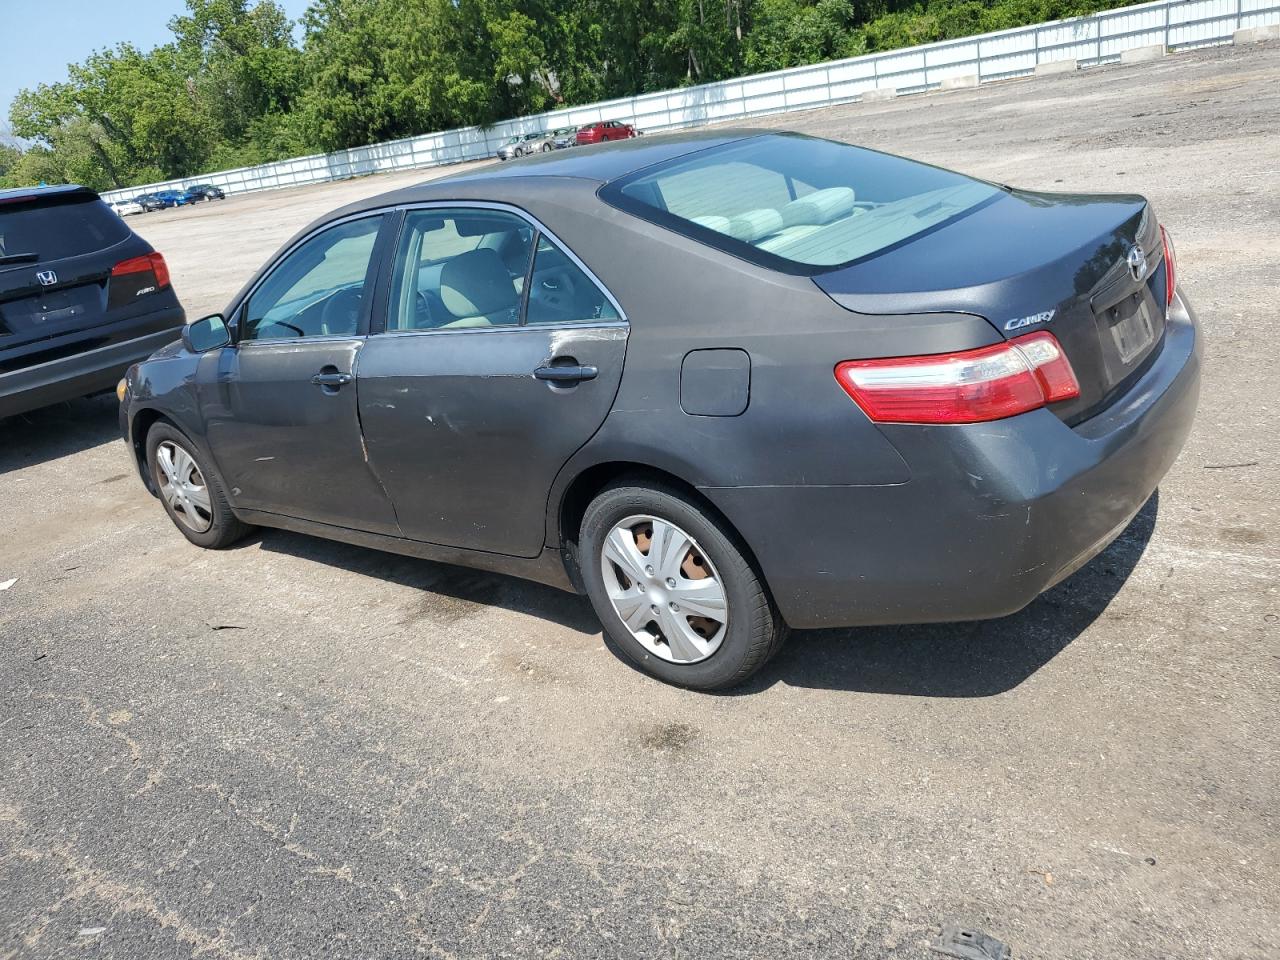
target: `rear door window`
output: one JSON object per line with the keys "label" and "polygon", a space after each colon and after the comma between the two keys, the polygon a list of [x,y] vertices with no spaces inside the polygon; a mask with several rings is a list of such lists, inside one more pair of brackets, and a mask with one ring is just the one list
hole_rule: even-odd
{"label": "rear door window", "polygon": [[518,325],[523,289],[529,266],[534,233],[532,225],[514,214],[484,209],[432,209],[411,211],[406,215],[396,259],[387,327],[388,331],[413,331]]}
{"label": "rear door window", "polygon": [[71,198],[52,198],[35,202],[19,202],[0,206],[0,259],[34,254],[39,263],[93,253],[122,242],[130,235],[129,229],[109,207],[97,197],[81,197]]}
{"label": "rear door window", "polygon": [[601,289],[568,255],[543,235],[539,240],[535,257],[527,305],[527,324],[573,323],[620,319],[619,313]]}

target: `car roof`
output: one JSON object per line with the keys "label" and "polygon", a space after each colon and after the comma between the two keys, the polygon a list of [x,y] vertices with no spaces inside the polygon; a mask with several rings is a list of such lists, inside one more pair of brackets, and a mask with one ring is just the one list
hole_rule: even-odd
{"label": "car roof", "polygon": [[569,150],[544,153],[505,164],[496,164],[449,175],[361,200],[342,208],[324,219],[400,204],[458,198],[459,188],[466,188],[467,195],[474,197],[478,188],[492,187],[493,200],[513,201],[538,181],[553,178],[562,181],[579,181],[583,187],[593,191],[601,185],[659,163],[721,145],[776,132],[749,128],[722,128],[639,137]]}

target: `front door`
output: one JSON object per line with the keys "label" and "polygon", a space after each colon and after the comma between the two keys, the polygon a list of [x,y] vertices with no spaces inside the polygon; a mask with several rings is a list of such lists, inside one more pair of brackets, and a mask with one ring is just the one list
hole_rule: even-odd
{"label": "front door", "polygon": [[360,355],[366,343],[369,306],[376,273],[375,251],[383,216],[377,215],[339,223],[309,238],[285,255],[248,297],[236,315],[236,342],[218,357],[215,380],[201,385],[201,402],[208,428],[208,441],[238,506],[350,528],[394,535],[399,532],[391,502],[368,465],[361,436],[355,379]]}
{"label": "front door", "polygon": [[408,211],[396,253],[384,332],[371,336],[360,357],[360,412],[370,459],[393,499],[405,537],[458,547],[532,558],[543,549],[548,492],[561,466],[596,432],[611,407],[621,375],[628,325],[614,302],[567,251],[513,212],[458,208]]}

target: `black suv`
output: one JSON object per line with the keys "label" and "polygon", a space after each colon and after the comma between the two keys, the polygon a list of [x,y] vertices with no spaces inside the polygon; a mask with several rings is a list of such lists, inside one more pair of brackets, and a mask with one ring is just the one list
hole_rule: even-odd
{"label": "black suv", "polygon": [[131,229],[90,189],[72,185],[0,190],[0,418],[113,388],[128,367],[179,336],[186,316],[171,286],[165,259]]}

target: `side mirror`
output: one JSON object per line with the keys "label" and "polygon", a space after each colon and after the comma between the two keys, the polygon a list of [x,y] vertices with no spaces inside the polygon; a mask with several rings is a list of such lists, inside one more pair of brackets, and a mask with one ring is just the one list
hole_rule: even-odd
{"label": "side mirror", "polygon": [[192,322],[184,327],[181,335],[183,343],[187,350],[193,353],[202,353],[228,345],[231,341],[231,336],[223,317],[219,314],[214,314]]}

